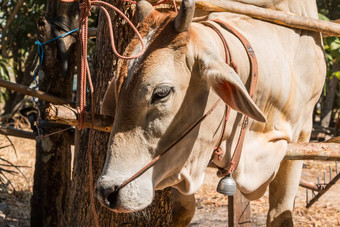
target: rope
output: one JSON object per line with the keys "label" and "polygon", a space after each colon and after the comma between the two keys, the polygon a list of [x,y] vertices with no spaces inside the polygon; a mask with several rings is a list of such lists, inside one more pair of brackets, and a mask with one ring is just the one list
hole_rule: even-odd
{"label": "rope", "polygon": [[43,46],[54,41],[58,39],[66,36],[75,32],[79,30],[78,28],[73,30],[72,30],[61,35],[45,42],[43,43],[42,44],[39,40],[35,41],[35,44],[38,45],[38,52],[39,62],[37,67],[35,68],[34,73],[34,77],[35,87],[33,88],[37,88],[38,87],[38,83],[36,79],[37,73],[43,61],[44,55]]}
{"label": "rope", "polygon": [[35,137],[36,140],[45,138],[53,135],[58,134],[62,132],[67,131],[73,128],[74,127],[67,127],[69,128],[62,129],[55,132],[49,134],[43,135],[42,134],[38,132],[38,136]]}
{"label": "rope", "polygon": [[[137,58],[141,56],[145,51],[145,47],[144,43],[140,34],[136,28],[128,18],[117,8],[105,2],[97,1],[86,0],[79,3],[81,11],[80,18],[80,28],[81,56],[81,60],[80,93],[80,101],[78,109],[79,117],[77,128],[80,130],[84,128],[85,119],[84,112],[85,114],[86,98],[86,77],[88,77],[89,84],[91,93],[91,103],[92,115],[91,113],[92,123],[88,143],[89,169],[89,174],[90,200],[92,211],[95,221],[96,226],[99,227],[99,222],[94,199],[93,178],[92,155],[92,139],[93,135],[94,115],[94,91],[91,77],[87,59],[87,46],[88,24],[88,17],[90,14],[90,10],[92,5],[100,8],[104,13],[106,17],[108,24],[109,29],[111,46],[114,53],[117,57],[123,59],[128,60]],[[134,56],[126,56],[120,55],[117,51],[115,46],[111,20],[110,16],[108,12],[104,6],[108,7],[112,9],[117,13],[123,17],[131,27],[136,34],[142,45],[142,50]]]}
{"label": "rope", "polygon": [[[130,20],[117,8],[112,5],[102,1],[80,0],[80,4],[79,4],[81,12],[80,17],[80,31],[81,53],[80,81],[79,98],[80,102],[78,107],[77,107],[79,115],[78,123],[77,127],[79,131],[84,128],[85,120],[86,92],[86,73],[88,78],[91,94],[91,103],[92,115],[91,113],[92,123],[88,143],[89,169],[90,202],[92,208],[92,212],[94,216],[96,226],[99,227],[99,223],[94,201],[93,177],[92,156],[92,139],[93,135],[94,115],[94,91],[91,77],[87,59],[87,46],[88,24],[88,17],[90,14],[91,6],[95,6],[101,9],[106,17],[109,30],[111,46],[113,52],[117,57],[125,60],[129,60],[137,58],[144,54],[145,50],[145,45],[140,34],[136,28]],[[140,52],[133,56],[126,56],[120,55],[116,49],[110,15],[105,7],[110,8],[123,17],[135,33],[140,41],[142,48]],[[62,2],[74,2],[77,0],[59,0]],[[177,9],[175,4],[175,0],[173,0],[175,6],[175,10],[177,13]],[[136,3],[130,0],[126,0],[132,3]],[[162,3],[169,1],[166,0]]]}

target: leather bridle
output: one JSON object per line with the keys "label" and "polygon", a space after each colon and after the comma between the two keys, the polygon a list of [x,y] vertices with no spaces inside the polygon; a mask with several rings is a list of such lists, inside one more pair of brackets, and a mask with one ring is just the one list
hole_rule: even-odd
{"label": "leather bridle", "polygon": [[[212,21],[217,23],[234,35],[240,40],[246,51],[250,62],[250,86],[249,93],[251,98],[254,99],[255,90],[256,90],[258,71],[258,66],[256,57],[255,53],[250,44],[244,36],[227,23],[217,19]],[[154,165],[163,156],[184,138],[212,112],[217,106],[220,100],[219,98],[216,103],[195,123],[181,136],[165,149],[161,154],[156,157],[144,167],[128,179],[115,189],[116,193],[126,185],[140,176]],[[242,126],[236,147],[232,157],[229,165],[225,168],[219,168],[219,172],[223,175],[227,175],[233,172],[237,167],[239,163],[241,155],[247,127],[248,123],[248,117],[244,115]],[[214,25],[208,22],[202,22],[202,24],[208,26],[214,30],[218,34],[222,41],[226,54],[226,63],[232,67],[237,74],[237,66],[232,62],[231,57],[227,43],[225,39],[221,33],[214,26]],[[222,129],[222,133],[218,143],[214,150],[214,154],[221,155],[221,145],[224,136],[226,124],[230,114],[230,109],[226,104],[225,111],[225,115]]]}
{"label": "leather bridle", "polygon": [[[250,97],[254,100],[256,90],[258,74],[258,65],[255,53],[252,47],[247,39],[239,32],[227,23],[218,19],[212,21],[217,23],[234,35],[238,38],[244,47],[247,53],[250,63],[250,86],[249,93]],[[244,140],[248,123],[248,116],[244,116],[240,133],[236,147],[230,162],[226,168],[222,168],[218,167],[220,175],[225,176],[230,174],[234,172],[238,165],[241,157]],[[208,22],[201,22],[205,25],[208,26],[214,30],[218,35],[221,39],[225,50],[226,56],[226,63],[232,67],[237,74],[237,66],[233,63],[226,40],[225,39],[218,29],[215,28],[214,25]],[[228,120],[230,112],[230,110],[226,105],[226,111],[223,129],[218,145],[215,147],[214,154],[219,155],[220,160],[221,149],[221,145],[225,131],[225,126]]]}

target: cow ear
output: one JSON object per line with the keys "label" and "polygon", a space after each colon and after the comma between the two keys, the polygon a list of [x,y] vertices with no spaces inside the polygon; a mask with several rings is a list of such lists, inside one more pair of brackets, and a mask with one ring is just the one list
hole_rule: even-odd
{"label": "cow ear", "polygon": [[247,90],[243,84],[241,80],[235,71],[228,65],[220,59],[213,56],[213,54],[205,54],[202,58],[200,69],[203,76],[205,76],[208,82],[221,99],[229,106],[233,109],[246,115],[260,122],[266,122],[266,118],[262,112],[257,106],[251,98]]}
{"label": "cow ear", "polygon": [[105,93],[101,106],[100,113],[103,115],[114,117],[115,117],[116,100],[115,99],[115,89],[114,82],[111,81]]}

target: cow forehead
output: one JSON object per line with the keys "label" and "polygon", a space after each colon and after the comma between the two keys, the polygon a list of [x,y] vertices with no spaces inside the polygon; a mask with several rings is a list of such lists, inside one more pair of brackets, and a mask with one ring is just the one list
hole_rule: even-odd
{"label": "cow forehead", "polygon": [[[145,53],[140,58],[129,60],[120,60],[118,64],[118,68],[115,81],[116,85],[116,94],[119,95],[121,91],[129,87],[133,87],[139,81],[144,80],[157,74],[156,71],[161,70],[160,74],[164,74],[166,70],[166,64],[169,60],[176,59],[180,54],[184,54],[186,45],[189,41],[189,32],[180,33],[180,34],[175,31],[173,23],[174,13],[161,13],[154,11],[137,27],[142,37],[146,47]],[[136,36],[129,44],[124,54],[126,56],[133,56],[141,50],[141,43]]]}

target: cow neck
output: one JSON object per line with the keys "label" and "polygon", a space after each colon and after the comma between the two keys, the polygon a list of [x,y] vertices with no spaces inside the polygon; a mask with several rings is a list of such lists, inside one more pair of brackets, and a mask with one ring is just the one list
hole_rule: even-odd
{"label": "cow neck", "polygon": [[[250,63],[250,84],[249,93],[250,97],[254,100],[256,89],[258,73],[258,65],[255,53],[252,47],[247,39],[239,32],[227,23],[218,19],[214,19],[216,20],[211,20],[227,30],[238,38],[244,47],[247,53]],[[241,129],[236,147],[235,148],[233,155],[229,164],[224,168],[218,167],[215,163],[219,170],[219,174],[223,176],[229,175],[229,174],[234,172],[238,165],[241,157],[243,145],[248,124],[248,117],[244,116]],[[212,24],[208,22],[203,22],[201,23],[213,29],[217,33],[221,40],[223,44],[226,56],[226,63],[232,67],[237,74],[237,66],[232,60],[228,46],[226,41],[224,37],[218,29]],[[214,155],[218,155],[218,158],[220,161],[222,153],[221,144],[223,140],[224,135],[226,126],[230,113],[230,108],[226,106],[223,126],[221,135],[219,140],[214,150],[212,159]]]}
{"label": "cow neck", "polygon": [[[214,105],[195,123],[188,129],[184,132],[185,133],[172,143],[162,152],[141,169],[125,181],[115,189],[115,193],[140,176],[153,166],[170,150],[183,139],[198,125],[208,116],[209,116],[218,105],[221,99],[218,99]],[[218,20],[212,20],[215,22],[220,24],[224,26],[240,40],[245,48],[249,57],[251,65],[251,84],[249,92],[252,99],[255,92],[257,80],[257,75],[258,67],[256,57],[254,52],[250,44],[245,37],[225,22]],[[220,173],[223,175],[227,175],[232,172],[237,168],[240,158],[242,150],[245,135],[246,131],[246,127],[248,123],[248,118],[249,117],[245,116],[243,121],[241,130],[237,145],[229,166],[226,168],[219,168]],[[226,41],[221,33],[214,27],[208,23],[203,23],[213,29],[220,37],[223,43],[226,54],[226,61],[237,73],[237,68],[235,64],[233,64]],[[225,109],[224,122],[221,135],[218,143],[215,149],[214,148],[214,153],[218,154],[221,150],[220,146],[223,140],[225,128],[230,112],[230,108],[226,105]]]}

